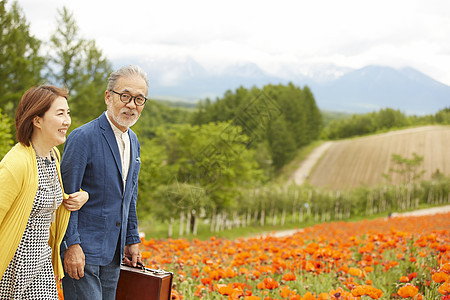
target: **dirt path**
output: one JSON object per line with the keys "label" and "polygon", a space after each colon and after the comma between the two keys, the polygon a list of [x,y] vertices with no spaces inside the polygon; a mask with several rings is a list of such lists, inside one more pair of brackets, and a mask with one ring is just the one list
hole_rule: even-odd
{"label": "dirt path", "polygon": [[294,182],[298,185],[303,184],[306,179],[309,175],[312,169],[317,162],[320,158],[329,148],[333,142],[332,141],[328,141],[316,148],[307,156],[305,160],[302,161],[299,167],[289,178],[288,183]]}
{"label": "dirt path", "polygon": [[414,216],[419,216],[437,214],[442,213],[446,213],[450,212],[450,205],[446,205],[446,206],[435,207],[424,209],[414,211],[410,212],[400,213],[393,213],[392,216],[393,217]]}
{"label": "dirt path", "polygon": [[[449,213],[450,211],[450,205],[446,205],[446,206],[435,207],[408,212],[400,213],[394,213],[393,212],[392,217],[398,217],[417,216],[430,215],[442,213]],[[296,232],[300,232],[304,229],[291,229],[293,230],[288,230],[269,232],[264,233],[258,236],[263,238],[268,236],[275,237],[283,237],[290,236],[296,233]]]}

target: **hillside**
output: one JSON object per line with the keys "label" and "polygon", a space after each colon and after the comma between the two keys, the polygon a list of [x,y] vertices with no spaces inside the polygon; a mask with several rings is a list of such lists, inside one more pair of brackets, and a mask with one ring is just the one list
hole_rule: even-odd
{"label": "hillside", "polygon": [[[373,186],[387,182],[381,174],[386,173],[393,167],[391,159],[392,154],[398,154],[411,159],[413,152],[424,157],[423,168],[425,172],[422,179],[430,179],[432,174],[437,170],[441,173],[450,176],[450,170],[450,130],[450,126],[426,126],[417,128],[396,131],[359,138],[333,142],[309,175],[309,183],[315,186],[326,187],[333,189],[341,189],[355,187],[362,185]],[[398,183],[400,178],[393,176],[394,183]]]}

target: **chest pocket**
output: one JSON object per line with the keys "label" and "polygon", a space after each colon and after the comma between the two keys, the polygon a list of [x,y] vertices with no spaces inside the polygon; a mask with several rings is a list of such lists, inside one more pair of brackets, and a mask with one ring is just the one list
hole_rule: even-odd
{"label": "chest pocket", "polygon": [[137,157],[133,163],[134,163],[133,173],[132,175],[132,179],[133,187],[137,184],[138,180],[138,175],[140,170],[141,164],[141,162],[140,157]]}

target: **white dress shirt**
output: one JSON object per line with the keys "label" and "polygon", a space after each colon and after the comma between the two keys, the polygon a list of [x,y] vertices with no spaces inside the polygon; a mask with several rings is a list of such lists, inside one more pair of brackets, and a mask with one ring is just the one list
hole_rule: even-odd
{"label": "white dress shirt", "polygon": [[108,115],[107,111],[105,114],[109,123],[110,123],[112,129],[115,135],[121,157],[123,182],[124,188],[125,189],[126,182],[130,163],[130,141],[128,131],[123,132],[112,123],[108,116]]}

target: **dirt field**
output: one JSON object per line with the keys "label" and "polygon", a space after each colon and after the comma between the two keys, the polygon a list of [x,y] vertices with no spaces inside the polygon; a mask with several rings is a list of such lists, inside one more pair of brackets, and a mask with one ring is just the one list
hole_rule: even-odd
{"label": "dirt field", "polygon": [[[425,172],[422,179],[430,179],[432,174],[438,170],[443,174],[450,175],[450,126],[427,126],[417,128],[396,131],[365,137],[339,141],[328,144],[325,152],[320,159],[316,156],[310,154],[309,161],[304,161],[293,179],[297,182],[302,181],[307,171],[300,169],[305,165],[309,166],[315,165],[313,169],[309,167],[308,172],[309,176],[308,180],[312,185],[334,189],[340,189],[356,187],[361,185],[373,186],[387,182],[381,174],[388,173],[393,166],[391,158],[393,153],[411,159],[413,152],[424,157],[423,168]],[[401,177],[393,175],[393,182],[398,183]],[[318,160],[318,164],[313,164]]]}

